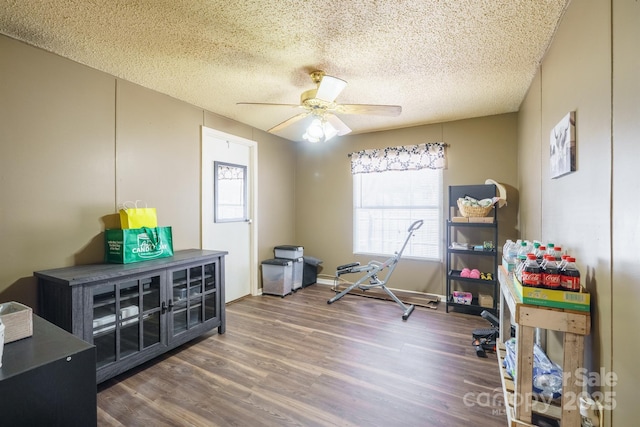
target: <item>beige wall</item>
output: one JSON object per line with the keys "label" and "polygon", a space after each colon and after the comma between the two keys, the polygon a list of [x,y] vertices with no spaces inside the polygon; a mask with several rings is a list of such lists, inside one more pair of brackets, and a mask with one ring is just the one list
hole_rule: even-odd
{"label": "beige wall", "polygon": [[272,246],[294,240],[294,217],[293,190],[295,171],[295,154],[292,143],[214,114],[0,35],[0,242],[0,301],[17,300],[36,308],[36,285],[31,273],[36,270],[103,261],[103,229],[119,225],[114,214],[118,203],[132,199],[142,199],[158,209],[159,224],[173,226],[175,250],[200,246],[200,130],[202,125],[258,141],[259,201],[259,255],[261,259],[273,256]]}
{"label": "beige wall", "polygon": [[[348,154],[359,150],[442,141],[450,145],[447,149],[448,167],[444,172],[444,204],[448,204],[448,185],[484,184],[486,179],[491,178],[508,186],[508,199],[512,196],[517,200],[516,183],[516,159],[517,117],[515,113],[495,116],[336,138],[326,144],[310,145],[298,144],[296,184],[296,243],[305,247],[305,253],[323,259],[323,274],[332,277],[338,265],[354,261],[367,262],[372,258],[353,255],[352,184]],[[395,288],[439,294],[445,295],[445,276],[444,265],[440,262],[407,259],[402,260],[392,277],[389,286]],[[499,210],[500,241],[504,240],[505,236],[516,237],[517,202]],[[444,225],[441,232],[444,240]]]}
{"label": "beige wall", "polygon": [[542,238],[541,222],[542,218],[542,210],[541,195],[542,189],[541,164],[543,157],[543,151],[547,156],[548,148],[541,136],[540,111],[541,100],[540,87],[540,74],[538,73],[533,80],[526,97],[520,107],[518,118],[518,159],[517,166],[518,180],[517,184],[521,197],[519,205],[519,218],[518,225],[521,236],[527,236],[537,238]]}
{"label": "beige wall", "polygon": [[[577,256],[584,283],[592,294],[592,331],[586,342],[586,363],[591,372],[615,374],[617,381],[601,381],[589,390],[602,392],[611,410],[605,412],[605,425],[624,426],[637,424],[637,385],[640,381],[637,357],[640,352],[640,343],[635,339],[640,318],[638,307],[640,283],[635,273],[640,262],[636,239],[640,233],[637,194],[637,160],[640,156],[637,136],[640,132],[638,101],[640,94],[637,42],[640,38],[640,3],[621,0],[609,2],[590,1],[572,2],[519,112],[518,161],[519,186],[523,203],[520,218],[524,237],[556,240]],[[577,132],[577,172],[555,180],[549,179],[549,133],[553,125],[569,111],[576,111]],[[558,348],[558,336],[551,336],[549,346]]]}
{"label": "beige wall", "polygon": [[603,329],[602,346],[611,345],[612,370],[618,375],[619,381],[612,391],[616,393],[617,407],[613,413],[613,426],[637,425],[639,415],[637,388],[640,383],[640,371],[638,360],[640,353],[640,340],[635,339],[638,335],[637,327],[640,323],[640,280],[638,274],[640,255],[638,248],[638,238],[640,234],[640,202],[637,197],[638,191],[638,160],[640,156],[640,56],[637,51],[640,38],[640,3],[621,0],[613,0],[613,105],[612,202],[612,253],[611,260],[612,270],[611,303],[611,321],[607,329]]}
{"label": "beige wall", "polygon": [[36,293],[32,275],[33,270],[95,261],[102,245],[98,238],[104,215],[113,212],[115,203],[115,79],[64,59],[0,36],[0,148],[0,293],[0,301],[19,300],[34,306]]}

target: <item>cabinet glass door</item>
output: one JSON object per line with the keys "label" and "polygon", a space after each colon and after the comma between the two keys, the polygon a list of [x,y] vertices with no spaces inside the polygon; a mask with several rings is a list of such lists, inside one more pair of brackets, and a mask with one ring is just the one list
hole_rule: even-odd
{"label": "cabinet glass door", "polygon": [[158,275],[150,278],[141,279],[142,293],[142,305],[143,309],[142,318],[142,347],[147,348],[161,342],[161,329],[160,322],[161,311],[160,280]]}
{"label": "cabinet glass door", "polygon": [[172,314],[172,332],[174,336],[200,325],[206,321],[215,318],[217,314],[216,304],[217,297],[216,263],[199,265],[179,270],[173,271],[171,276],[173,297]]}
{"label": "cabinet glass door", "polygon": [[116,361],[116,320],[115,316],[116,310],[116,299],[115,284],[110,286],[95,290],[93,296],[93,329],[92,331],[93,343],[96,347],[97,364],[97,368]]}
{"label": "cabinet glass door", "polygon": [[120,345],[119,358],[122,359],[140,350],[139,349],[140,334],[139,333],[140,295],[137,281],[130,281],[121,284],[119,287],[119,297],[120,306],[117,327],[120,333]]}
{"label": "cabinet glass door", "polygon": [[153,276],[124,282],[110,284],[96,288],[93,292],[93,325],[92,334],[93,342],[96,347],[97,363],[98,368],[131,356],[150,346],[160,343],[160,276]]}
{"label": "cabinet glass door", "polygon": [[218,317],[217,306],[217,285],[216,270],[217,264],[213,263],[204,265],[204,284],[205,288],[204,297],[204,316],[205,320],[213,319]]}

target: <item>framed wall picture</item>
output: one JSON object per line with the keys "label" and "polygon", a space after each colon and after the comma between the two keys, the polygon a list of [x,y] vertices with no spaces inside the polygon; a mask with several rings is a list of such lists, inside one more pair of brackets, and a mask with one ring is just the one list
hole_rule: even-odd
{"label": "framed wall picture", "polygon": [[575,112],[571,111],[550,131],[550,174],[552,179],[560,177],[576,170],[576,143],[575,120]]}

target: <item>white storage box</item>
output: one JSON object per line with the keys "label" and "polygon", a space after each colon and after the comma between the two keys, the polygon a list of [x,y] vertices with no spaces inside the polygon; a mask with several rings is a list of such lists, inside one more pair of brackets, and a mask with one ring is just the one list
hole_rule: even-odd
{"label": "white storage box", "polygon": [[291,260],[293,264],[292,267],[292,291],[296,291],[302,287],[303,276],[304,266],[304,258],[302,257],[296,258],[298,259]]}
{"label": "white storage box", "polygon": [[262,261],[262,272],[263,294],[277,295],[284,297],[292,292],[293,266],[293,261],[287,259],[278,258]]}
{"label": "white storage box", "polygon": [[303,256],[303,246],[287,245],[281,245],[274,248],[274,252],[275,258],[281,258],[293,260],[297,260],[298,258]]}
{"label": "white storage box", "polygon": [[0,303],[0,319],[5,326],[4,335],[4,343],[8,343],[22,339],[33,335],[33,330],[32,309],[25,305],[15,302]]}

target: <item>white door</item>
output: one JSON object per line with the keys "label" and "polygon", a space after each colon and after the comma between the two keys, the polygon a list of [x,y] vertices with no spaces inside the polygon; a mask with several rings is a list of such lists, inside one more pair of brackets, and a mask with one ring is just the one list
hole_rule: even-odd
{"label": "white door", "polygon": [[252,141],[202,126],[202,217],[202,249],[229,251],[225,261],[225,302],[229,302],[250,294],[257,295],[257,224],[251,220],[256,217],[257,171],[257,144]]}

